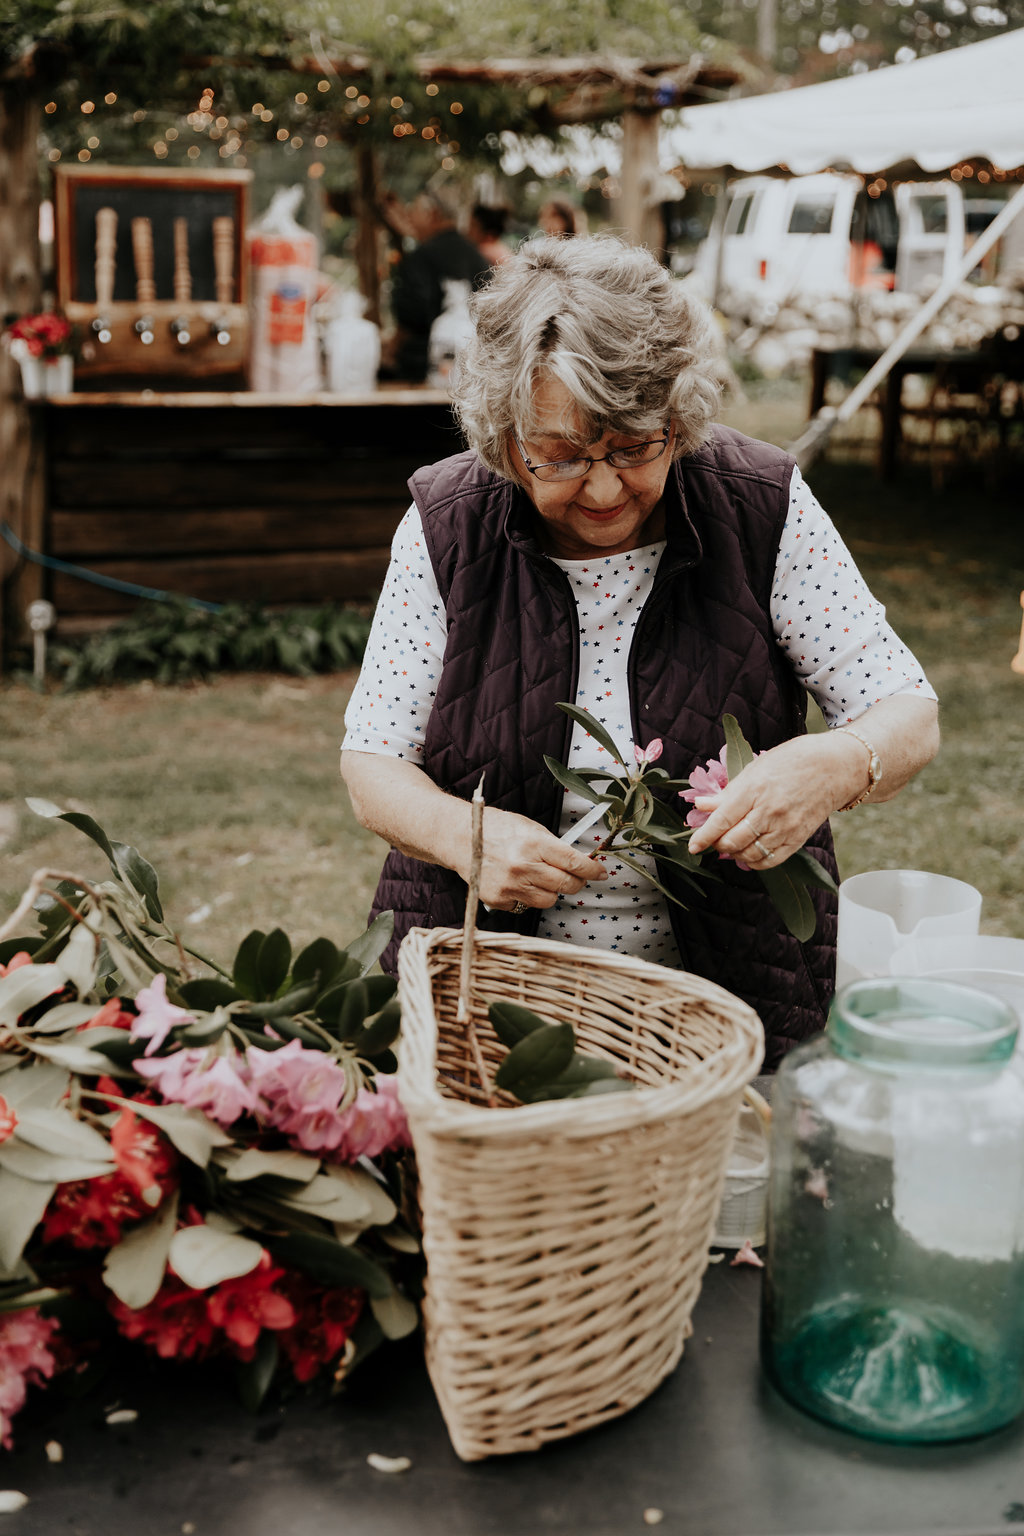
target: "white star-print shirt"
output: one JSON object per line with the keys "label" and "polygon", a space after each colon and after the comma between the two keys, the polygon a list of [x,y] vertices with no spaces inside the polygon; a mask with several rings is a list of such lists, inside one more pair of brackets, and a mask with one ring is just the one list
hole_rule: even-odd
{"label": "white star-print shirt", "polygon": [[[916,659],[887,625],[884,607],[873,598],[835,527],[795,469],[771,597],[771,615],[777,642],[831,727],[852,722],[880,699],[906,693],[936,698]],[[399,527],[359,677],[346,711],[343,749],[388,755],[418,763],[446,643],[446,616],[427,551],[418,509],[411,507]],[[666,545],[661,541],[621,554],[555,562],[567,575],[576,601],[581,650],[576,702],[604,724],[627,762],[634,761],[626,670],[630,641]],[[623,952],[669,965],[680,964],[665,898],[647,881],[609,857],[607,882],[587,886],[541,913],[539,936]],[[573,726],[569,767],[617,766],[579,725]],[[587,801],[566,792],[559,830],[566,833],[589,808]],[[584,834],[578,844],[582,852],[596,846],[605,834],[600,825]]]}

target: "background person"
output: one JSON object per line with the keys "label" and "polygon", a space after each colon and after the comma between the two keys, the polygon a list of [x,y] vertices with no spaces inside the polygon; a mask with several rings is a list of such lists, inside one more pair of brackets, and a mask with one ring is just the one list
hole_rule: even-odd
{"label": "background person", "polygon": [[[387,968],[409,927],[462,924],[471,842],[470,796],[485,771],[485,816],[480,925],[632,954],[702,974],[752,1003],[765,1022],[769,1070],[790,1046],[822,1028],[834,983],[835,897],[815,890],[818,931],[805,945],[789,935],[758,879],[723,859],[684,910],[617,861],[590,857],[605,831],[591,828],[574,847],[559,839],[589,807],[553,781],[544,754],[576,767],[615,766],[556,706],[572,700],[593,713],[617,741],[624,760],[659,737],[668,774],[684,779],[723,748],[722,715],[731,712],[759,757],[717,797],[696,804],[713,812],[690,842],[768,869],[807,843],[836,874],[828,816],[865,798],[889,799],[933,756],[938,740],[934,694],[867,589],[836,531],[784,451],[711,422],[718,400],[707,314],[649,253],[604,236],[584,241],[538,239],[523,246],[473,299],[476,336],[464,353],[454,399],[470,449],[413,476],[414,503],[400,527],[359,680],[347,710],[342,768],[358,819],[390,843],[374,906],[397,913]],[[807,693],[820,704],[830,730],[805,734]]]}
{"label": "background person", "polygon": [[396,324],[395,333],[385,342],[383,376],[421,383],[427,377],[430,329],[444,307],[444,281],[457,280],[477,285],[488,277],[491,266],[478,247],[457,229],[457,203],[446,189],[421,192],[395,222],[401,228],[407,228],[419,243],[401,258],[392,275],[391,306]]}
{"label": "background person", "polygon": [[583,211],[567,200],[556,198],[547,201],[540,209],[538,215],[538,225],[545,235],[557,237],[569,237],[586,233],[586,221]]}
{"label": "background person", "polygon": [[512,254],[503,239],[510,211],[504,207],[478,203],[473,207],[467,229],[468,238],[476,245],[490,266],[501,266]]}

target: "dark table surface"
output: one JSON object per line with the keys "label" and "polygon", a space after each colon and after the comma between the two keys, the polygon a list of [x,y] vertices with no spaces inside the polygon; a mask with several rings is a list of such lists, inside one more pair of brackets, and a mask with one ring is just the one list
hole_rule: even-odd
{"label": "dark table surface", "polygon": [[[702,1536],[907,1536],[908,1532],[1008,1536],[1024,1527],[1024,1424],[980,1440],[943,1447],[894,1447],[855,1438],[807,1418],[780,1399],[763,1379],[756,1354],[760,1272],[730,1265],[727,1259],[709,1269],[684,1356],[674,1375],[645,1403],[609,1425],[528,1455],[463,1465],[453,1453],[417,1349],[408,1343],[376,1356],[339,1397],[317,1400],[305,1394],[251,1416],[238,1405],[229,1372],[152,1364],[135,1354],[130,1371],[121,1363],[102,1386],[80,1401],[62,1400],[58,1392],[37,1393],[15,1422],[16,1448],[3,1457],[0,1485],[29,1495],[25,1509],[0,1518],[0,1536],[443,1536],[535,1536],[549,1532],[610,1536],[652,1529],[643,1512],[661,1510],[660,1532]],[[365,1458],[374,1453],[411,1458],[412,1467],[400,1475],[374,1471]],[[108,1411],[135,1408],[139,1417],[129,1424],[108,1425]],[[63,1446],[63,1461],[49,1463],[44,1447],[51,1440]]]}

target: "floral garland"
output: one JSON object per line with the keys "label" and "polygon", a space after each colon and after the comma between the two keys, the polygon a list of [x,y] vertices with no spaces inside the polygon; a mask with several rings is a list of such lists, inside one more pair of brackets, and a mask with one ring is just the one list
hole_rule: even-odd
{"label": "floral garland", "polygon": [[[304,1384],[323,1374],[335,1387],[382,1339],[402,1337],[418,1327],[421,1268],[408,1188],[408,1129],[395,1089],[393,1044],[400,1023],[392,978],[370,974],[393,929],[389,913],[343,949],[321,937],[295,955],[284,932],[253,932],[242,942],[229,971],[188,951],[163,918],[155,870],[133,847],[111,840],[92,818],[30,800],[38,814],[59,817],[90,837],[106,856],[110,877],[99,883],[40,870],[15,915],[0,930],[0,1444],[11,1446],[11,1423],[32,1384],[42,1384],[77,1358],[60,1325],[70,1306],[91,1308],[97,1335],[105,1325],[167,1358],[235,1357],[243,1402],[256,1407],[280,1372]],[[17,934],[18,924],[34,909],[42,935]]]}

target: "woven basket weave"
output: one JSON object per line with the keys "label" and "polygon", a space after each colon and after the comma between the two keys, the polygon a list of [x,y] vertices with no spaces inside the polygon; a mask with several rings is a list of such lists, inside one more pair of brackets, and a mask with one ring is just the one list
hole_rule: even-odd
{"label": "woven basket weave", "polygon": [[580,1050],[618,1062],[641,1087],[629,1092],[519,1106],[502,1094],[492,1106],[481,1086],[465,1027],[456,1024],[461,930],[419,930],[408,934],[398,958],[403,1027],[398,1081],[416,1152],[428,1277],[424,1313],[428,1368],[455,1451],[465,1460],[532,1449],[616,1417],[643,1400],[678,1363],[700,1286],[744,1089],[761,1062],[764,1033],[755,1011],[723,989],[696,976],[609,953],[595,954],[566,944],[499,934],[476,934],[471,1014],[490,1077],[506,1053],[487,1020],[487,1004],[499,998],[519,1002],[552,1021],[573,1024]]}

